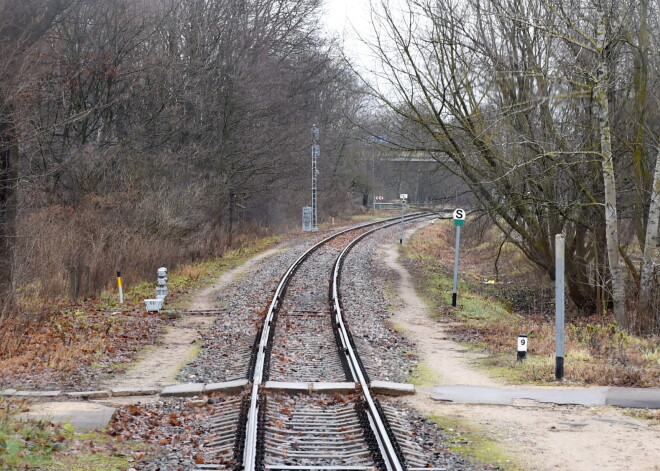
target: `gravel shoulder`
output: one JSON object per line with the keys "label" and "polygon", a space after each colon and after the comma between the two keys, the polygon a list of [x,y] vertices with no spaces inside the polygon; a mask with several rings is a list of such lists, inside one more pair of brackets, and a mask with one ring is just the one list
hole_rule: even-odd
{"label": "gravel shoulder", "polygon": [[[626,416],[621,409],[614,407],[599,407],[563,406],[524,401],[509,406],[458,404],[431,400],[431,386],[418,388],[416,396],[408,397],[403,401],[425,414],[446,417],[470,423],[480,428],[512,457],[522,469],[540,471],[563,469],[596,469],[603,471],[627,469],[644,470],[660,470],[660,426]],[[398,261],[398,244],[389,244],[381,247],[383,264],[398,275],[395,284],[398,307],[391,319],[417,347],[420,361],[436,374],[440,385],[504,386],[501,380],[491,378],[470,363],[477,356],[448,339],[441,324],[430,319],[424,301],[417,296],[410,275]]]}

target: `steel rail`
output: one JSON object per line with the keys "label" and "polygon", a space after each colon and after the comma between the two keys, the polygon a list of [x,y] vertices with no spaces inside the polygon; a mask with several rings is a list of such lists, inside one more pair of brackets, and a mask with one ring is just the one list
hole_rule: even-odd
{"label": "steel rail", "polygon": [[[252,379],[250,402],[247,418],[245,437],[245,446],[243,456],[243,471],[255,471],[256,467],[259,406],[259,388],[263,380],[267,348],[269,338],[273,320],[277,310],[280,306],[289,282],[297,270],[312,253],[330,241],[349,232],[393,221],[399,224],[400,218],[396,217],[351,227],[333,234],[317,243],[300,256],[289,268],[282,277],[274,294],[262,326]],[[413,219],[421,216],[418,214],[411,214],[406,220]],[[386,228],[396,223],[392,223],[385,226]]]}
{"label": "steel rail", "polygon": [[[349,359],[349,365],[355,381],[360,383],[363,396],[368,407],[369,420],[382,452],[387,471],[404,471],[404,466],[401,461],[370,391],[366,373],[357,353],[353,347],[348,329],[344,322],[339,293],[340,272],[346,256],[355,245],[364,238],[378,230],[398,224],[398,221],[369,231],[362,234],[352,241],[341,253],[337,258],[333,269],[332,286],[332,297],[333,309],[344,349]],[[412,217],[407,220],[428,216],[424,214]]]}

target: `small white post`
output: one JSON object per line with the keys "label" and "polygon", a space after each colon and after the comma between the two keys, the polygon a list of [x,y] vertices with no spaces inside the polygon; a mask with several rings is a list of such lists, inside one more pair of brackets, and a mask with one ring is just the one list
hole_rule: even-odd
{"label": "small white post", "polygon": [[167,281],[168,280],[167,276],[167,272],[168,272],[166,267],[161,267],[157,269],[157,280],[156,295],[156,299],[160,299],[164,302],[168,294]]}
{"label": "small white post", "polygon": [[401,204],[401,213],[400,234],[400,244],[402,244],[404,235],[404,220],[406,201],[408,197],[408,194],[400,194]]}
{"label": "small white post", "polygon": [[401,205],[401,214],[400,233],[400,244],[402,244],[404,235],[404,222],[405,204],[405,200],[402,200]]}

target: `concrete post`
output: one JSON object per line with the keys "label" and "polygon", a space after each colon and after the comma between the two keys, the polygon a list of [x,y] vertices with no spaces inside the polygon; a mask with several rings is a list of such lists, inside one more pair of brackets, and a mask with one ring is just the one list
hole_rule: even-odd
{"label": "concrete post", "polygon": [[562,380],[564,375],[564,282],[564,274],[565,252],[564,246],[565,240],[562,234],[555,235],[555,251],[556,255],[555,268],[555,286],[556,294],[555,298],[556,310],[556,361],[555,376],[557,380]]}

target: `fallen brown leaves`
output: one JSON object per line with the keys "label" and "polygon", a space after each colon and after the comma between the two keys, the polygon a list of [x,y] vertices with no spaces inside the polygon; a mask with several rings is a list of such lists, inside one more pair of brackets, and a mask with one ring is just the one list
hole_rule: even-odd
{"label": "fallen brown leaves", "polygon": [[0,327],[0,369],[3,373],[0,379],[0,387],[39,388],[68,388],[89,387],[101,374],[112,373],[119,364],[125,364],[133,360],[136,351],[143,345],[155,342],[165,320],[158,316],[145,313],[138,309],[122,312],[98,311],[91,302],[54,310],[29,318],[23,317],[5,322]]}
{"label": "fallen brown leaves", "polygon": [[150,455],[161,453],[167,454],[174,453],[181,458],[197,464],[203,464],[207,462],[202,451],[205,443],[215,437],[204,429],[202,423],[217,410],[212,404],[204,407],[188,408],[171,403],[158,406],[129,405],[118,409],[113,420],[108,427],[108,434],[123,442],[137,442],[149,445],[152,451]]}

